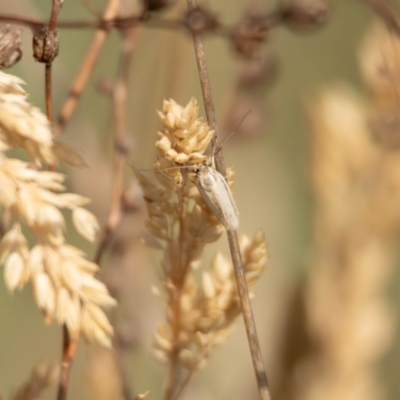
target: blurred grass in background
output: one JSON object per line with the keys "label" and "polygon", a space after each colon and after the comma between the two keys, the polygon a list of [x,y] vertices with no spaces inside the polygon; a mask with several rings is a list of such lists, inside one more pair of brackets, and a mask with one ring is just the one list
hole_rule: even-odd
{"label": "blurred grass in background", "polygon": [[[224,147],[227,165],[233,166],[236,174],[234,193],[241,219],[240,232],[252,233],[259,227],[265,231],[270,254],[267,271],[257,286],[254,310],[267,368],[273,382],[274,374],[271,370],[279,341],[279,328],[286,299],[295,284],[305,278],[310,258],[311,230],[313,206],[309,178],[309,156],[307,126],[303,103],[322,87],[344,81],[363,93],[358,58],[359,47],[372,20],[372,13],[359,1],[340,0],[333,2],[327,26],[308,34],[298,34],[281,27],[272,32],[267,45],[268,51],[278,59],[279,76],[266,94],[262,106],[265,123],[262,129],[251,134],[233,137]],[[132,145],[132,158],[137,166],[149,168],[155,158],[154,144],[159,123],[156,110],[161,108],[163,99],[172,98],[184,105],[194,95],[202,105],[201,95],[191,38],[183,33],[146,28],[142,33],[133,60],[130,85],[129,122]],[[103,222],[108,210],[112,144],[109,129],[111,115],[110,100],[96,89],[95,82],[100,78],[114,79],[119,55],[119,33],[111,32],[91,80],[64,135],[82,148],[82,155],[89,164],[90,170],[68,170],[72,189],[93,199],[93,209]],[[34,364],[43,358],[59,361],[61,346],[61,328],[57,326],[45,327],[28,288],[10,297],[0,279],[0,385],[6,398],[29,374]],[[126,287],[120,314],[133,320],[137,343],[125,365],[134,391],[151,391],[149,399],[161,398],[165,371],[151,357],[149,352],[153,329],[163,312],[163,304],[150,294],[150,285],[159,283],[155,255],[145,256],[143,248],[137,245],[131,250],[139,255],[131,255],[132,264],[122,273],[132,286]],[[234,334],[224,346],[214,352],[208,367],[195,378],[191,388],[199,399],[244,398],[254,384],[251,362],[241,320]],[[234,90],[239,64],[228,43],[221,38],[208,37],[205,46],[218,120],[224,122]],[[60,54],[54,64],[54,109],[59,110],[93,34],[90,30],[60,30]],[[31,59],[31,33],[24,29],[24,59],[9,72],[25,79],[31,102],[44,109],[44,67]],[[91,385],[86,364],[93,350],[82,342],[72,373],[70,399],[89,399],[85,386]],[[387,390],[386,399],[394,399],[400,395],[398,372],[400,368],[400,341],[396,340],[382,367],[381,376]],[[0,13],[12,13],[48,19],[51,1],[14,0],[0,0]],[[244,1],[224,0],[207,4],[224,23],[232,24],[244,14],[248,3]],[[65,1],[59,19],[88,19],[93,17],[79,1]],[[395,307],[399,304],[397,272],[390,289]],[[226,250],[225,238],[216,244]],[[105,1],[92,1],[101,9]],[[46,398],[54,398],[54,391],[47,393]]]}

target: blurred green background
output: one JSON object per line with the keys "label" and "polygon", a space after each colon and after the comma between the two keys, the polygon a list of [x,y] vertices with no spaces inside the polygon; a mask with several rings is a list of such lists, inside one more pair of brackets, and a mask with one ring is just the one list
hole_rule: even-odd
{"label": "blurred green background", "polygon": [[[267,367],[273,358],[278,333],[274,325],[279,323],[281,306],[294,283],[306,275],[311,241],[312,199],[308,176],[308,137],[302,101],[322,87],[344,80],[363,92],[358,62],[359,46],[373,19],[372,12],[357,0],[339,0],[331,3],[329,21],[325,27],[308,34],[298,34],[281,27],[271,32],[266,49],[279,60],[279,77],[266,93],[262,106],[266,121],[262,129],[246,137],[238,135],[228,142],[224,149],[227,164],[234,168],[236,175],[235,196],[241,218],[240,231],[251,235],[259,226],[265,231],[270,253],[268,268],[257,288],[254,309]],[[150,167],[155,156],[154,143],[159,122],[155,110],[161,108],[163,99],[171,97],[185,105],[193,95],[201,103],[201,96],[191,39],[182,33],[151,29],[143,29],[132,64],[129,107],[129,123],[132,140],[132,158],[139,167]],[[70,177],[70,188],[92,198],[94,211],[103,223],[107,212],[109,189],[111,145],[108,128],[111,114],[110,100],[95,88],[97,78],[114,79],[118,62],[119,38],[117,32],[111,32],[90,82],[64,135],[80,146],[90,170],[66,171]],[[20,293],[9,294],[0,279],[0,386],[6,399],[28,377],[34,364],[41,359],[59,360],[61,346],[61,327],[54,325],[46,328],[28,287]],[[145,256],[132,266],[134,281],[131,288],[127,288],[122,314],[128,313],[137,325],[138,343],[125,363],[134,390],[140,392],[151,390],[150,399],[159,399],[166,371],[150,357],[151,332],[163,311],[163,305],[150,295],[150,285],[158,282],[154,259],[150,256],[146,263]],[[208,367],[197,376],[193,383],[198,391],[198,398],[238,398],[255,384],[241,320],[233,335],[224,346],[214,351]],[[209,37],[205,45],[218,119],[224,121],[238,73],[238,61],[225,39]],[[60,54],[54,65],[54,107],[59,110],[93,35],[91,30],[60,30]],[[24,28],[24,57],[18,65],[7,71],[24,79],[31,102],[44,110],[43,67],[31,58],[31,32]],[[387,389],[386,399],[396,399],[400,394],[400,346],[398,340],[385,359],[381,375]],[[52,1],[16,0],[0,0],[0,13],[15,13],[31,17],[48,18]],[[71,399],[86,399],[90,396],[82,383],[87,373],[85,363],[92,349],[82,342],[72,374]],[[223,0],[206,3],[224,23],[232,24],[242,16],[248,5],[248,1]],[[93,17],[79,1],[66,0],[59,19],[88,19]],[[388,291],[398,305],[398,273]],[[224,237],[216,247],[227,248]],[[100,10],[105,2],[92,0]],[[54,398],[54,391],[49,391],[45,398]],[[83,245],[92,256],[94,248]],[[271,0],[267,5],[273,7]]]}

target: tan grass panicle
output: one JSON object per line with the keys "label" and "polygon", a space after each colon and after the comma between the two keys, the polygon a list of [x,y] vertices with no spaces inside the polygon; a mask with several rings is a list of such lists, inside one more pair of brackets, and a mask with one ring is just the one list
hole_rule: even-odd
{"label": "tan grass panicle", "polygon": [[[65,238],[65,220],[61,210],[68,209],[72,212],[72,220],[78,232],[89,241],[94,241],[99,227],[97,220],[93,214],[83,207],[91,201],[77,194],[65,193],[64,182],[65,178],[62,174],[37,168],[49,163],[54,163],[57,158],[49,124],[45,116],[36,108],[31,106],[26,100],[26,92],[21,88],[21,79],[0,72],[0,204],[4,212],[2,219],[10,221],[0,244],[0,261],[4,266],[5,283],[10,291],[23,287],[29,280],[32,284],[34,297],[45,318],[46,324],[55,320],[62,324],[66,324],[72,336],[80,332],[89,340],[95,340],[105,345],[109,345],[112,328],[102,308],[112,306],[116,303],[109,295],[105,285],[95,277],[98,267],[95,263],[88,261],[82,251],[68,244]],[[8,157],[7,149],[22,148],[36,168],[30,162]],[[26,235],[27,231],[32,232],[33,244],[29,245]]]}
{"label": "tan grass panicle", "polygon": [[[155,335],[154,355],[159,360],[168,364],[170,370],[165,398],[172,398],[185,386],[193,373],[205,365],[211,349],[226,340],[235,319],[240,313],[240,304],[237,292],[237,288],[231,264],[219,252],[214,258],[210,269],[197,274],[196,270],[201,262],[203,250],[206,245],[217,240],[224,230],[222,226],[203,199],[187,170],[178,167],[198,165],[206,161],[207,157],[204,153],[214,133],[198,117],[198,108],[196,102],[193,98],[184,108],[172,100],[164,102],[163,111],[159,113],[163,126],[158,134],[159,138],[156,144],[158,160],[155,164],[155,171],[159,184],[155,184],[148,173],[136,172],[147,202],[148,216],[147,227],[152,236],[146,238],[147,244],[163,251],[162,264],[164,292],[156,291],[166,302],[166,320],[158,325]],[[241,243],[246,276],[249,288],[255,283],[264,268],[267,258],[267,253],[264,235],[258,231],[251,239],[244,237]],[[230,170],[227,177],[229,185],[233,185],[233,174]]]}

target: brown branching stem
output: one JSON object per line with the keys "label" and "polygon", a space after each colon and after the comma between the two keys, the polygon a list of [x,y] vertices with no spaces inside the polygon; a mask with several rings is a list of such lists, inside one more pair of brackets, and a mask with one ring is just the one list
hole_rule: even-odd
{"label": "brown branching stem", "polygon": [[[70,372],[77,347],[79,336],[72,338],[65,324],[63,326],[63,342],[60,375],[58,387],[57,400],[66,400],[68,391]],[[52,91],[52,61],[45,63],[45,93],[47,117],[52,124],[53,120]],[[53,0],[51,14],[49,22],[49,34],[53,34],[56,30],[57,20],[58,16],[63,4],[63,0]],[[51,165],[51,169],[55,170],[55,167]]]}
{"label": "brown branching stem", "polygon": [[[258,338],[250,300],[247,287],[239,244],[237,232],[230,229],[227,233],[231,254],[241,305],[244,320],[252,359],[261,400],[271,400],[267,377],[262,359],[261,351]],[[215,132],[215,138],[212,143],[214,147],[218,139],[218,130],[210,83],[203,44],[201,35],[193,33],[194,46],[202,91],[208,123]],[[222,150],[215,155],[215,162],[217,170],[226,178],[226,173]],[[187,0],[189,11],[196,8],[196,0]]]}
{"label": "brown branching stem", "polygon": [[[87,84],[102,48],[105,42],[108,32],[103,30],[102,30],[95,33],[94,37],[86,54],[85,58],[68,94],[67,98],[64,103],[58,117],[56,129],[57,133],[60,133],[73,114],[75,110],[78,101]],[[109,0],[104,10],[103,15],[104,19],[114,19],[118,12],[119,0]]]}
{"label": "brown branching stem", "polygon": [[128,152],[127,143],[127,101],[129,78],[129,73],[134,49],[136,45],[139,32],[139,28],[132,28],[125,32],[123,42],[118,77],[113,89],[114,117],[115,124],[114,133],[114,161],[110,209],[103,235],[97,250],[95,258],[95,262],[99,264],[106,248],[110,242],[113,234],[121,219],[121,211],[123,172],[126,156]]}
{"label": "brown branching stem", "polygon": [[[95,262],[99,265],[117,227],[122,219],[123,193],[123,173],[126,157],[129,151],[127,143],[127,130],[128,132],[127,119],[128,89],[131,63],[141,27],[135,27],[123,32],[123,36],[122,47],[117,78],[113,88],[114,137],[114,151],[112,185],[110,206],[107,220],[102,237],[95,256]],[[122,362],[123,352],[116,343],[116,361],[117,365],[123,385],[123,395],[125,400],[132,399],[132,392],[129,386]]]}
{"label": "brown branching stem", "polygon": [[[183,29],[181,30],[191,31],[191,27],[187,25],[187,21],[183,18],[173,19],[160,19],[144,18],[142,14],[134,15],[126,17],[106,17],[103,13],[103,17],[96,20],[72,20],[58,21],[56,26],[60,29],[91,29],[104,31],[117,30],[124,30],[144,24],[149,28],[172,30]],[[7,23],[29,27],[34,30],[46,26],[46,21],[18,15],[8,14],[0,14],[0,22]],[[212,30],[212,35],[230,36],[232,31],[233,27],[223,25],[221,22],[216,28]],[[268,16],[269,26],[272,27],[280,24],[281,18],[278,13],[274,12]]]}

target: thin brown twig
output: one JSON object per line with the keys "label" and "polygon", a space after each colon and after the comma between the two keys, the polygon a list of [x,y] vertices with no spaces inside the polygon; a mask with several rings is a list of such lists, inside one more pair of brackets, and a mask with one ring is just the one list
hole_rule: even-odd
{"label": "thin brown twig", "polygon": [[[237,230],[227,230],[227,233],[234,270],[237,283],[239,296],[252,359],[260,395],[262,400],[271,400],[268,382],[263,362],[250,300],[247,287],[239,244]],[[215,111],[208,72],[201,34],[194,33],[193,36],[195,52],[198,66],[200,80],[207,118],[208,123],[211,128],[215,130],[215,137],[212,143],[214,148],[218,139],[218,130]],[[226,178],[226,173],[222,150],[215,155],[215,162],[217,170]],[[189,10],[196,9],[196,0],[187,0]]]}
{"label": "thin brown twig", "polygon": [[[46,106],[47,116],[50,122],[53,123],[53,117],[52,94],[52,61],[45,63],[45,88]],[[52,9],[50,18],[48,28],[50,34],[54,34],[56,30],[57,20],[59,14],[63,4],[63,0],[53,0],[52,5]]]}
{"label": "thin brown twig", "polygon": [[[79,336],[71,337],[65,324],[63,326],[63,342],[62,351],[61,366],[57,396],[57,400],[66,400],[68,390],[70,373],[74,357],[76,352]],[[47,117],[50,122],[53,123],[52,91],[52,63],[54,58],[58,52],[58,40],[56,44],[57,50],[52,58],[45,63],[45,93]],[[51,37],[55,37],[56,33],[57,19],[63,4],[63,0],[53,0],[51,14],[49,22],[48,33]],[[51,44],[52,50],[55,50],[53,41]],[[49,167],[54,170],[54,166]]]}
{"label": "thin brown twig", "polygon": [[[71,117],[76,107],[78,101],[86,85],[95,65],[108,33],[107,31],[99,31],[96,32],[79,71],[73,83],[66,100],[65,101],[58,117],[56,129],[57,133],[61,133],[62,130]],[[113,18],[117,15],[119,3],[120,0],[109,0],[104,10],[103,16],[105,20]]]}
{"label": "thin brown twig", "polygon": [[103,254],[111,239],[113,233],[121,220],[122,185],[124,164],[128,150],[127,145],[127,95],[129,80],[129,71],[134,50],[136,46],[139,30],[138,28],[132,28],[125,32],[123,42],[118,77],[113,89],[114,113],[115,126],[114,131],[114,163],[112,183],[111,202],[105,229],[95,257],[95,262],[99,265]]}
{"label": "thin brown twig", "polygon": [[[179,338],[181,322],[181,300],[182,289],[187,271],[187,264],[184,263],[182,259],[182,250],[178,254],[178,259],[176,263],[176,272],[174,277],[172,278],[174,286],[176,290],[172,293],[173,297],[171,301],[174,316],[172,327],[172,348],[170,360],[169,375],[164,397],[164,400],[173,400],[175,397],[177,378],[178,378],[179,356],[180,349],[179,344]],[[179,227],[179,238],[178,243],[184,243],[183,235],[185,223],[182,213],[179,213],[178,219]],[[178,193],[179,210],[183,208],[183,200],[181,194]]]}
{"label": "thin brown twig", "polygon": [[[140,25],[145,25],[149,28],[173,30],[181,29],[193,33],[199,27],[191,27],[186,18],[158,18],[144,17],[144,14],[137,14],[126,17],[104,17],[93,20],[62,20],[57,22],[58,29],[92,29],[105,31],[109,31],[113,29],[118,30],[125,30]],[[30,27],[31,29],[36,30],[46,26],[47,22],[42,20],[32,18],[13,14],[0,14],[0,22]],[[230,37],[235,26],[225,25],[219,20],[215,27],[206,33],[226,37]],[[282,17],[278,12],[274,11],[265,16],[268,21],[270,28],[280,24],[282,21]]]}
{"label": "thin brown twig", "polygon": [[70,374],[72,363],[76,353],[79,337],[80,336],[71,337],[66,326],[64,324],[63,329],[63,350],[61,367],[60,374],[59,384],[57,396],[57,400],[67,400],[67,394]]}
{"label": "thin brown twig", "polygon": [[[106,224],[103,235],[95,255],[95,262],[99,265],[102,259],[104,252],[110,243],[114,233],[122,218],[122,210],[123,194],[122,190],[123,182],[123,173],[126,157],[128,153],[127,138],[127,114],[128,92],[131,63],[137,41],[140,31],[140,27],[133,27],[123,32],[123,39],[118,72],[116,81],[113,88],[114,138],[114,152],[112,186],[110,207]],[[123,395],[125,400],[133,399],[132,391],[128,383],[122,360],[123,352],[116,342],[116,361],[120,376],[123,383]]]}

